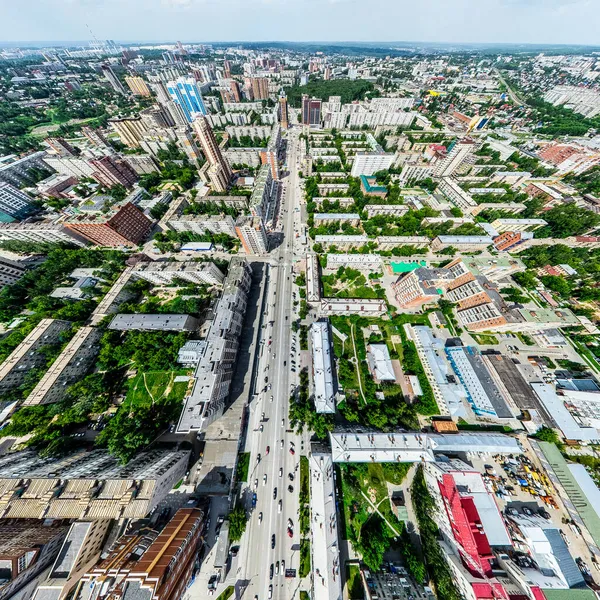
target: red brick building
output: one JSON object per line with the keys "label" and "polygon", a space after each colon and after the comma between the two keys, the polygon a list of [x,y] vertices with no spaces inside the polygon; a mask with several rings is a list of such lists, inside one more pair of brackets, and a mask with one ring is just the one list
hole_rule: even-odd
{"label": "red brick building", "polygon": [[131,166],[124,160],[116,158],[112,156],[105,156],[101,158],[89,160],[89,163],[95,170],[92,175],[95,180],[106,187],[111,187],[115,185],[120,184],[127,188],[131,188],[138,179],[138,176]]}
{"label": "red brick building", "polygon": [[66,228],[84,237],[96,245],[110,247],[136,246],[146,238],[150,232],[153,223],[141,210],[131,203],[114,208],[111,214],[94,216],[82,215],[74,217],[65,223]]}

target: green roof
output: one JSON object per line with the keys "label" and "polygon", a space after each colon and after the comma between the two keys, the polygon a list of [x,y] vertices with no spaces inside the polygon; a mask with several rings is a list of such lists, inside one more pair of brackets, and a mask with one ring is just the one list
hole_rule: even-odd
{"label": "green roof", "polygon": [[577,511],[583,522],[597,546],[600,547],[600,518],[588,500],[585,494],[569,468],[567,462],[560,451],[555,444],[539,441],[539,446],[567,495]]}
{"label": "green roof", "polygon": [[410,272],[417,269],[421,267],[426,267],[427,265],[426,261],[422,260],[424,261],[414,262],[392,261],[390,263],[393,273],[405,273]]}
{"label": "green roof", "polygon": [[584,589],[549,589],[543,588],[542,590],[544,595],[547,600],[597,600],[597,597],[592,590],[588,588]]}

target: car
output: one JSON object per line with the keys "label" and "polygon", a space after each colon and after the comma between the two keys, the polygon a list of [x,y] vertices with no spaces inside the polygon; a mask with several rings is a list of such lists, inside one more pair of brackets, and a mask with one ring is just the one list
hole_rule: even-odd
{"label": "car", "polygon": [[277,499],[277,487],[274,487],[273,492],[273,498],[274,500]]}
{"label": "car", "polygon": [[269,585],[268,594],[268,600],[271,600],[273,591],[273,586],[271,585]]}
{"label": "car", "polygon": [[267,387],[267,389],[269,392],[272,388],[272,384],[270,382]]}
{"label": "car", "polygon": [[270,402],[273,402],[274,398],[272,394],[270,397]]}
{"label": "car", "polygon": [[263,517],[263,513],[261,512],[260,511],[258,517],[259,523],[262,523]]}
{"label": "car", "polygon": [[256,507],[257,497],[256,493],[253,493],[252,498],[252,508],[254,508]]}
{"label": "car", "polygon": [[271,541],[271,548],[274,549],[276,544],[276,538],[275,534],[272,534]]}
{"label": "car", "polygon": [[270,451],[270,446],[267,446],[266,449],[266,455],[268,455]]}
{"label": "car", "polygon": [[524,514],[528,516],[532,516],[533,514],[533,512],[529,507],[525,506],[524,505],[522,509]]}
{"label": "car", "polygon": [[266,485],[267,481],[267,474],[264,474],[263,481],[263,486]]}
{"label": "car", "polygon": [[279,472],[279,477],[282,477],[283,475],[283,467],[280,467]]}
{"label": "car", "polygon": [[271,580],[273,579],[274,571],[274,567],[273,563],[271,563],[269,571],[269,579]]}
{"label": "car", "polygon": [[268,377],[265,377],[265,383],[268,383]]}
{"label": "car", "polygon": [[291,518],[288,518],[287,525],[289,527],[293,527],[293,522]]}
{"label": "car", "polygon": [[278,575],[279,575],[280,564],[278,560],[275,565],[275,574]]}
{"label": "car", "polygon": [[219,574],[214,574],[209,578],[208,585],[208,589],[211,594],[214,593],[215,590],[217,586],[219,578]]}
{"label": "car", "polygon": [[283,575],[285,572],[285,562],[282,558],[281,563],[281,571]]}
{"label": "car", "polygon": [[280,443],[280,448],[283,449],[284,447],[284,440],[282,439]]}
{"label": "car", "polygon": [[239,545],[237,545],[231,547],[230,552],[232,557],[236,557],[238,555],[239,551]]}
{"label": "car", "polygon": [[278,503],[278,512],[281,513],[282,509],[282,500],[280,499]]}
{"label": "car", "polygon": [[543,508],[540,508],[538,511],[539,513],[544,519],[549,520],[551,519],[551,515]]}
{"label": "car", "polygon": [[286,366],[287,362],[287,361],[284,360],[283,366]]}
{"label": "car", "polygon": [[295,480],[294,479],[294,473],[290,472],[288,475],[288,479],[291,481]]}
{"label": "car", "polygon": [[288,527],[287,530],[288,537],[292,538],[293,536],[293,529],[290,527]]}
{"label": "car", "polygon": [[259,431],[262,433],[264,429],[264,427],[262,423],[259,428]]}
{"label": "car", "polygon": [[282,419],[281,422],[281,426],[284,427],[285,425],[285,419]]}
{"label": "car", "polygon": [[254,489],[256,490],[258,486],[258,479],[255,479],[254,484]]}
{"label": "car", "polygon": [[288,492],[293,493],[294,489],[292,485],[289,485],[288,488]]}
{"label": "car", "polygon": [[256,463],[259,464],[261,460],[261,456],[260,452],[257,456]]}
{"label": "car", "polygon": [[289,450],[290,454],[294,455],[295,453],[295,449],[292,447],[291,446]]}

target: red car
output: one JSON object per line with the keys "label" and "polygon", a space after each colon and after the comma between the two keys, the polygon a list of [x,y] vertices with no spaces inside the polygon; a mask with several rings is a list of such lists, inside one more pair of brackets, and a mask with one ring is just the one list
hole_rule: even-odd
{"label": "red car", "polygon": [[268,455],[270,451],[270,446],[267,446],[266,449],[266,454]]}
{"label": "red car", "polygon": [[288,527],[287,529],[287,533],[290,538],[294,537],[293,536],[293,531],[291,527]]}

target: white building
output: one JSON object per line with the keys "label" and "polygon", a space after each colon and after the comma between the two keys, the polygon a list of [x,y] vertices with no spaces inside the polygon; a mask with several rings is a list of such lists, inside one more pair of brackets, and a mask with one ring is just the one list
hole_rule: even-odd
{"label": "white building", "polygon": [[472,209],[476,207],[477,203],[473,199],[469,193],[462,189],[456,180],[450,177],[444,177],[437,189],[442,193],[456,206],[466,213],[470,213]]}
{"label": "white building", "polygon": [[387,306],[385,300],[379,299],[356,299],[334,298],[323,298],[321,301],[320,314],[324,316],[344,315],[379,316],[387,312]]}
{"label": "white building", "polygon": [[165,262],[142,262],[135,266],[132,274],[135,277],[146,280],[155,285],[168,285],[173,283],[177,279],[183,280],[192,283],[199,284],[218,285],[222,284],[225,277],[219,268],[212,262],[181,262],[177,261]]}
{"label": "white building", "polygon": [[408,212],[409,208],[408,206],[401,204],[367,204],[364,208],[367,212],[368,218],[379,215],[383,215],[396,217],[400,217],[404,215]]}
{"label": "white building", "polygon": [[351,176],[356,177],[363,175],[370,176],[379,171],[386,170],[390,168],[395,162],[395,154],[391,153],[377,152],[357,152],[352,165]]}
{"label": "white building", "polygon": [[314,391],[314,398],[315,408],[317,413],[327,413],[334,414],[336,405],[333,378],[333,369],[331,349],[331,344],[329,336],[329,327],[327,322],[320,321],[312,323],[310,331],[311,335],[312,367]]}
{"label": "white building", "polygon": [[380,344],[370,344],[367,348],[367,362],[372,376],[375,382],[390,381],[396,382],[396,376],[393,367],[388,348],[384,342]]}
{"label": "white building", "polygon": [[452,175],[475,150],[477,146],[474,140],[468,138],[464,138],[455,144],[446,157],[437,163],[436,163],[434,173],[436,177],[447,177]]}

